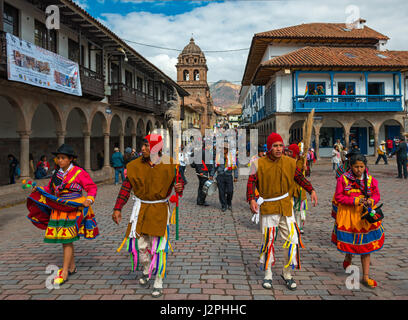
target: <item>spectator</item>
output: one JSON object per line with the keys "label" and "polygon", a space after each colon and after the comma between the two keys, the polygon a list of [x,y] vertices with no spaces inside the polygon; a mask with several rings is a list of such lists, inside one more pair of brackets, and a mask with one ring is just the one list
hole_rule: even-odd
{"label": "spectator", "polygon": [[122,154],[119,150],[119,148],[115,147],[114,149],[114,153],[112,154],[111,161],[111,166],[114,168],[115,172],[115,185],[117,185],[119,181],[119,173],[121,176],[122,182],[122,184],[125,179],[124,174],[124,163],[125,165],[124,159]]}
{"label": "spectator", "polygon": [[99,170],[103,168],[104,162],[104,153],[105,152],[101,151],[97,153],[97,158],[98,168]]}
{"label": "spectator", "polygon": [[393,140],[389,138],[389,139],[386,140],[387,152],[388,155],[390,156],[393,150]]}
{"label": "spectator", "polygon": [[188,183],[185,176],[186,164],[187,156],[185,152],[184,151],[184,145],[181,145],[180,151],[179,154],[179,161],[180,165],[179,170],[181,176],[184,182],[184,186],[185,185]]}
{"label": "spectator", "polygon": [[15,176],[17,175],[17,171],[19,164],[19,163],[15,156],[11,154],[8,155],[9,167],[9,184],[15,184]]}
{"label": "spectator", "polygon": [[44,154],[43,157],[42,155],[39,162],[38,162],[36,166],[35,177],[37,179],[42,179],[47,177],[50,167],[50,165],[48,161],[47,162],[47,158]]}
{"label": "spectator", "polygon": [[33,178],[35,177],[34,160],[33,154],[31,153],[29,153],[29,169],[30,171],[29,176]]}
{"label": "spectator", "polygon": [[385,141],[382,141],[380,145],[377,150],[378,154],[378,157],[375,164],[377,165],[381,158],[383,159],[386,165],[388,164],[386,154]]}
{"label": "spectator", "polygon": [[344,148],[340,140],[341,139],[337,139],[335,145],[333,145],[338,147],[338,151],[339,151],[341,155],[342,153]]}
{"label": "spectator", "polygon": [[408,179],[407,164],[407,145],[405,141],[405,137],[400,140],[396,140],[399,142],[395,149],[396,150],[391,153],[391,158],[395,153],[397,156],[398,175],[397,178],[402,179],[402,170],[404,174],[404,179]]}
{"label": "spectator", "polygon": [[127,164],[132,161],[136,159],[137,159],[136,155],[135,155],[130,147],[129,147],[125,149],[124,162],[124,164],[125,168]]}
{"label": "spectator", "polygon": [[331,161],[333,165],[333,171],[338,169],[337,168],[339,167],[341,159],[341,156],[339,151],[337,145],[335,145],[332,151],[332,159]]}

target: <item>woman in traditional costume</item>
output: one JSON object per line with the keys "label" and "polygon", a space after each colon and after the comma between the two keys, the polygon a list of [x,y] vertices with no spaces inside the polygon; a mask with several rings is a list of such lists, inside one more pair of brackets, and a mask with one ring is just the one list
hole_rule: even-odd
{"label": "woman in traditional costume", "polygon": [[381,220],[371,224],[367,219],[362,218],[363,209],[375,209],[380,197],[377,180],[369,174],[366,167],[367,161],[364,155],[356,154],[350,158],[350,169],[337,179],[336,191],[334,196],[332,216],[336,220],[332,236],[332,242],[336,245],[338,250],[346,254],[343,264],[344,269],[351,265],[352,259],[352,255],[361,255],[361,259],[363,270],[363,278],[362,283],[371,288],[375,288],[378,283],[374,280],[369,278],[370,253],[382,249],[384,242],[384,232]]}
{"label": "woman in traditional costume", "polygon": [[[68,276],[77,272],[74,257],[74,249],[73,242],[77,241],[81,235],[87,239],[93,239],[97,237],[99,232],[91,205],[94,203],[97,192],[97,187],[87,172],[75,164],[74,160],[76,156],[71,146],[64,144],[53,154],[57,157],[58,166],[53,175],[48,185],[44,187],[34,187],[33,191],[27,199],[27,207],[29,211],[28,217],[36,227],[46,230],[45,235],[44,242],[49,243],[62,243],[63,247],[63,267],[59,270],[58,275],[54,280],[54,284],[61,285],[67,281]],[[86,197],[82,195],[83,191],[87,193]]]}

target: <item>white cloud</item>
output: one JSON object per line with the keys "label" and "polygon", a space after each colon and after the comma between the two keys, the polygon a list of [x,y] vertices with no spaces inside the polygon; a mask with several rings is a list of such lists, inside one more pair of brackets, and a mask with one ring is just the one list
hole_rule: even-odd
{"label": "white cloud", "polygon": [[[310,22],[345,22],[348,15],[345,11],[348,5],[353,5],[354,1],[324,0],[316,0],[312,2],[308,1],[229,1],[222,3],[211,3],[206,6],[196,8],[189,12],[177,15],[169,16],[144,12],[130,12],[124,15],[106,13],[101,16],[104,21],[113,31],[124,39],[165,47],[181,49],[188,43],[192,33],[198,46],[203,50],[224,50],[242,48],[249,48],[254,33]],[[385,6],[382,0],[365,0],[359,2],[358,6],[362,17],[367,20],[367,25],[391,38],[386,48],[393,50],[408,50],[408,37],[406,33],[408,2],[400,0],[389,0]],[[206,53],[208,68],[208,81],[217,81],[221,79],[226,79],[232,81],[241,80],[245,66],[248,52],[214,53]],[[177,61],[178,52],[155,49],[137,45],[133,45],[136,50],[174,79],[176,79],[175,65]]]}
{"label": "white cloud", "polygon": [[84,9],[88,9],[88,5],[87,0],[73,0],[77,5]]}

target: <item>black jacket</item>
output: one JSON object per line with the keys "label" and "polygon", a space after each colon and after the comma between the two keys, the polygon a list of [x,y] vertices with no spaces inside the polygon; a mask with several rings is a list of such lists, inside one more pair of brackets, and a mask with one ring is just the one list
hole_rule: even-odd
{"label": "black jacket", "polygon": [[[194,154],[190,155],[192,156],[192,161],[193,161],[191,165],[195,170],[197,174],[199,174],[203,173],[203,174],[205,177],[212,176],[210,177],[214,176],[214,167],[213,162],[211,163],[205,163],[205,150],[204,148],[202,151],[202,162],[200,163],[195,163],[194,160]],[[204,167],[203,161],[205,164],[205,166]]]}
{"label": "black jacket", "polygon": [[400,142],[396,149],[392,154],[392,155],[396,154],[397,156],[397,160],[407,160],[407,143],[405,142]]}

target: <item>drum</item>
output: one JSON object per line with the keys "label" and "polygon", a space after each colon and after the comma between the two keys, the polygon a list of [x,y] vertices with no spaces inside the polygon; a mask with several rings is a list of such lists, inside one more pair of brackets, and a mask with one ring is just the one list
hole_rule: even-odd
{"label": "drum", "polygon": [[208,196],[210,196],[216,192],[217,190],[217,183],[215,181],[211,180],[207,180],[204,184],[203,189],[202,189],[204,193]]}

